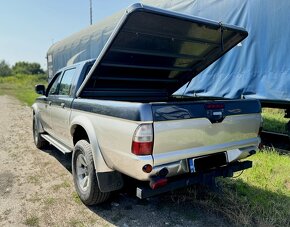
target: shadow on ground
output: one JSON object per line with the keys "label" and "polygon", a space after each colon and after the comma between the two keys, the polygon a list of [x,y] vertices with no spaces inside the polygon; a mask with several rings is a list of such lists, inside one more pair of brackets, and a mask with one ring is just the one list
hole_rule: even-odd
{"label": "shadow on ground", "polygon": [[[214,191],[207,187],[194,187],[164,194],[147,199],[141,200],[135,196],[135,186],[133,182],[129,180],[125,188],[113,194],[111,200],[106,203],[96,206],[92,206],[86,207],[98,216],[117,226],[216,226],[239,226],[243,225],[268,226],[290,226],[290,213],[284,213],[279,211],[281,205],[285,206],[290,205],[290,198],[282,194],[274,193],[250,186],[241,180],[235,181],[229,180],[230,184],[228,184],[226,190],[220,187]],[[51,146],[43,151],[51,155],[56,159],[71,173],[71,155],[65,155]],[[253,196],[259,197],[254,201],[250,201]]]}

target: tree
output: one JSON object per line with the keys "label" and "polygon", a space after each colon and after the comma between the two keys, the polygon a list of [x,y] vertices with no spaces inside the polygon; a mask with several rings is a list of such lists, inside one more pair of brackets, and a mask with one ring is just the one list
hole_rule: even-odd
{"label": "tree", "polygon": [[8,76],[12,74],[12,71],[9,65],[3,60],[1,61],[0,62],[0,76]]}
{"label": "tree", "polygon": [[40,64],[38,63],[31,63],[22,61],[15,63],[15,64],[12,68],[13,73],[16,74],[43,74],[44,72],[41,68]]}

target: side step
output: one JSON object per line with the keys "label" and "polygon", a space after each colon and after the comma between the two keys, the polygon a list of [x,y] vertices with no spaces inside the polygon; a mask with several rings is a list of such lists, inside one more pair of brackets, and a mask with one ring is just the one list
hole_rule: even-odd
{"label": "side step", "polygon": [[52,137],[50,135],[46,134],[41,134],[41,136],[51,144],[58,149],[63,153],[65,154],[67,153],[71,153],[71,150]]}
{"label": "side step", "polygon": [[136,192],[136,196],[141,199],[142,199],[154,196],[163,193],[192,185],[199,183],[205,183],[210,182],[216,177],[232,177],[234,172],[235,172],[250,168],[252,167],[252,161],[245,161],[243,162],[237,162],[231,163],[226,166],[219,167],[215,169],[205,172],[197,173],[189,175],[186,175],[186,177],[176,177],[175,180],[170,181],[170,178],[168,178],[168,184],[162,187],[155,189],[154,190],[149,187],[149,185],[140,187],[137,187]]}

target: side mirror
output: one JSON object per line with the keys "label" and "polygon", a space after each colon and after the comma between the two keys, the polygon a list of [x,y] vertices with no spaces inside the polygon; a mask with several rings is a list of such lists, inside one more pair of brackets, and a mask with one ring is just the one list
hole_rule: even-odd
{"label": "side mirror", "polygon": [[43,85],[36,85],[35,88],[36,93],[38,94],[45,95],[45,86]]}

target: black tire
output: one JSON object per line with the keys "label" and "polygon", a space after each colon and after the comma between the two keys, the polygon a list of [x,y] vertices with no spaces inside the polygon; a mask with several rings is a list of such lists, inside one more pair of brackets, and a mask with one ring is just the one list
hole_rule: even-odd
{"label": "black tire", "polygon": [[45,139],[41,137],[41,133],[39,133],[39,131],[38,127],[36,123],[37,119],[34,113],[33,115],[33,134],[34,142],[37,148],[41,149],[47,146],[48,144],[48,143]]}
{"label": "black tire", "polygon": [[74,149],[72,159],[72,170],[75,188],[82,202],[86,205],[90,205],[99,204],[104,202],[108,200],[110,196],[110,192],[104,193],[100,191],[97,180],[95,170],[91,146],[89,142],[85,140],[81,140],[76,143]]}

